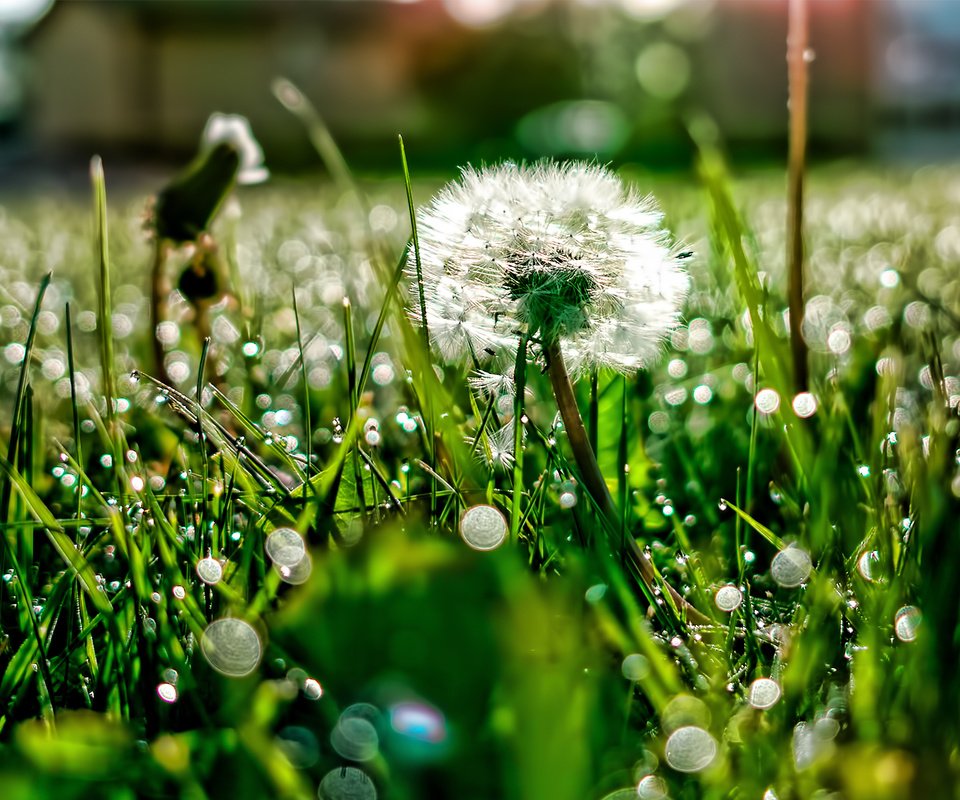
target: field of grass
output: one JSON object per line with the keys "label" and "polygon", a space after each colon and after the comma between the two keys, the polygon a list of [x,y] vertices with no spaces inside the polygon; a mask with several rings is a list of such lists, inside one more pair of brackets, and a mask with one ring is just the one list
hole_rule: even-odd
{"label": "field of grass", "polygon": [[[697,180],[623,176],[660,199],[668,226],[691,251],[692,292],[658,366],[627,378],[602,372],[578,380],[579,404],[607,484],[622,510],[621,529],[608,536],[580,479],[547,377],[531,360],[519,409],[505,372],[482,379],[425,353],[395,278],[411,230],[403,180],[364,184],[360,200],[344,186],[282,183],[238,191],[215,224],[227,295],[210,306],[172,294],[163,328],[168,386],[160,382],[150,343],[150,243],[142,227],[145,198],[105,199],[95,174],[95,200],[12,196],[0,209],[0,783],[3,800],[44,797],[420,798],[615,799],[957,798],[960,781],[960,599],[960,417],[960,170],[949,166],[887,173],[867,167],[822,168],[809,178],[807,210],[809,393],[795,393],[787,338],[783,177],[777,173],[729,181],[708,152]],[[495,551],[471,549],[464,512],[485,504],[501,510],[513,534]],[[658,583],[650,593],[623,556],[625,536],[634,537],[655,565]],[[708,619],[693,625],[660,582],[665,579]],[[417,206],[439,184],[413,182]],[[520,460],[512,419],[525,416]],[[173,253],[170,271],[190,256]]]}

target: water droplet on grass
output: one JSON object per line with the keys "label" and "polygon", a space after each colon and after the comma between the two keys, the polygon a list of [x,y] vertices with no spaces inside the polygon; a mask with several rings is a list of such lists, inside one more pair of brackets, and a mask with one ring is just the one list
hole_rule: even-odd
{"label": "water droplet on grass", "polygon": [[360,769],[353,767],[340,767],[327,773],[321,781],[318,788],[318,800],[376,800],[377,796],[376,788],[368,776]]}
{"label": "water droplet on grass", "polygon": [[879,279],[881,284],[884,288],[895,288],[900,282],[900,276],[897,270],[889,268],[880,273]]}
{"label": "water droplet on grass", "polygon": [[857,567],[860,574],[866,581],[874,581],[878,579],[879,567],[880,566],[879,553],[877,550],[863,552],[857,563]]}
{"label": "water droplet on grass", "polygon": [[718,609],[725,612],[731,612],[735,610],[742,604],[743,598],[742,593],[739,588],[733,585],[727,585],[719,588],[715,595],[715,603]]}
{"label": "water droplet on grass", "polygon": [[312,559],[307,552],[302,559],[295,565],[291,567],[285,566],[281,566],[275,563],[273,566],[283,581],[290,585],[302,585],[308,580],[312,572]]}
{"label": "water droplet on grass", "polygon": [[379,750],[379,736],[373,723],[360,713],[351,713],[351,706],[341,715],[330,736],[330,743],[333,748],[341,757],[353,761],[367,761],[375,758]]}
{"label": "water droplet on grass", "polygon": [[636,791],[636,796],[642,800],[664,800],[667,796],[667,787],[664,781],[656,775],[645,775],[638,783]]}
{"label": "water droplet on grass", "polygon": [[489,505],[477,505],[465,510],[460,522],[460,535],[469,547],[479,551],[490,551],[500,546],[506,539],[508,530],[505,516],[496,508]]}
{"label": "water droplet on grass", "polygon": [[818,406],[817,401],[814,395],[808,392],[801,392],[794,397],[792,403],[792,407],[796,415],[801,418],[809,418],[815,414]]}
{"label": "water droplet on grass", "polygon": [[291,528],[278,528],[269,534],[265,542],[265,551],[269,558],[279,567],[293,568],[299,564],[304,558],[306,551],[303,539],[299,533]]}
{"label": "water droplet on grass", "polygon": [[770,571],[772,577],[777,584],[785,588],[794,588],[800,586],[809,576],[812,570],[812,564],[809,554],[805,551],[796,547],[789,547],[776,554],[772,561]]}
{"label": "water droplet on grass", "polygon": [[241,677],[249,674],[257,668],[262,656],[262,645],[259,637],[254,628],[247,622],[234,618],[222,618],[209,624],[201,638],[200,644],[202,652],[211,667],[222,674],[232,677]]}
{"label": "water droplet on grass", "polygon": [[918,629],[922,621],[922,615],[920,609],[915,606],[909,605],[900,608],[895,614],[894,630],[898,639],[904,642],[913,642],[917,637]]}
{"label": "water droplet on grass", "polygon": [[713,762],[717,752],[717,743],[708,731],[695,726],[687,726],[678,729],[671,734],[667,741],[665,749],[665,758],[670,767],[680,772],[697,772],[707,768]]}
{"label": "water droplet on grass", "polygon": [[621,667],[622,675],[628,680],[635,682],[644,680],[650,674],[650,668],[648,660],[641,654],[635,653],[626,656],[623,660]]}
{"label": "water droplet on grass", "polygon": [[774,680],[767,678],[757,678],[750,686],[748,694],[748,701],[751,706],[757,709],[768,709],[777,703],[781,696],[781,690],[779,684]]}
{"label": "water droplet on grass", "polygon": [[221,564],[215,559],[211,557],[207,557],[198,561],[196,568],[197,576],[205,583],[211,585],[217,584],[222,579],[223,571]]}
{"label": "water droplet on grass", "polygon": [[323,692],[321,684],[315,678],[306,678],[303,682],[302,690],[304,695],[311,700],[319,700],[322,696]]}
{"label": "water droplet on grass", "polygon": [[755,404],[756,408],[760,413],[769,415],[774,413],[779,409],[780,403],[780,398],[778,393],[774,389],[766,388],[759,391],[755,397]]}
{"label": "water droplet on grass", "polygon": [[174,685],[168,682],[164,682],[157,686],[157,694],[164,702],[172,704],[178,699],[178,690]]}

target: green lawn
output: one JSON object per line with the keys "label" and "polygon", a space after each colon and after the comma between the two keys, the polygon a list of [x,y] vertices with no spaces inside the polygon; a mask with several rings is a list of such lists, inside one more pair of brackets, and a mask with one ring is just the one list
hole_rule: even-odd
{"label": "green lawn", "polygon": [[[655,368],[626,378],[605,371],[578,381],[579,404],[607,484],[623,510],[622,531],[646,548],[658,573],[710,620],[693,626],[664,590],[646,591],[582,488],[546,374],[528,363],[522,469],[512,456],[515,398],[495,379],[469,383],[470,372],[426,355],[403,291],[390,290],[410,232],[403,180],[363,183],[363,200],[329,184],[280,183],[238,191],[213,228],[227,297],[200,307],[172,294],[163,328],[169,386],[162,385],[150,344],[150,243],[143,228],[144,197],[107,201],[108,251],[97,244],[94,204],[72,198],[13,196],[0,209],[0,525],[0,797],[126,797],[518,798],[950,798],[960,783],[960,599],[960,472],[960,168],[887,171],[868,165],[815,169],[807,189],[809,395],[794,391],[785,317],[785,194],[782,174],[752,175],[730,183],[710,164],[701,180],[624,175],[660,199],[668,227],[688,246],[693,284],[683,318]],[[518,532],[494,552],[470,549],[460,517],[478,504],[499,508]],[[412,185],[415,204],[426,203],[442,178]],[[190,255],[178,250],[169,260],[171,281]]]}

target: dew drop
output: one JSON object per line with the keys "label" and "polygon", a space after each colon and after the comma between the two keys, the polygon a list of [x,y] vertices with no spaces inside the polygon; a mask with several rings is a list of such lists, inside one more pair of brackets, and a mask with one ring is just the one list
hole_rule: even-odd
{"label": "dew drop", "polygon": [[375,758],[379,750],[379,737],[377,730],[366,711],[367,707],[362,704],[350,707],[343,712],[330,735],[330,743],[333,748],[341,757],[353,761],[367,761]]}
{"label": "dew drop", "polygon": [[706,769],[713,761],[717,753],[717,743],[708,731],[695,726],[686,726],[678,729],[671,734],[666,743],[665,752],[665,758],[670,767],[680,772],[692,773]]}
{"label": "dew drop", "polygon": [[779,684],[774,680],[767,678],[758,678],[752,682],[749,688],[748,695],[748,702],[753,708],[760,709],[766,709],[770,708],[777,703],[781,696],[781,690]]}
{"label": "dew drop", "polygon": [[733,585],[726,585],[717,590],[715,597],[715,603],[718,609],[725,612],[732,612],[742,605],[743,598],[742,593],[739,588]]}
{"label": "dew drop", "polygon": [[577,502],[577,496],[575,492],[571,491],[565,491],[560,494],[559,501],[560,507],[566,510],[573,508]]}
{"label": "dew drop", "polygon": [[289,585],[301,585],[306,583],[312,573],[312,560],[309,554],[305,553],[304,557],[295,565],[291,567],[285,566],[281,566],[276,563],[273,566],[282,580]]}
{"label": "dew drop", "polygon": [[636,791],[636,796],[642,800],[665,800],[667,796],[667,787],[664,781],[656,775],[645,775],[638,783]]}
{"label": "dew drop", "polygon": [[766,388],[759,391],[755,397],[755,404],[756,408],[760,413],[769,415],[774,413],[779,409],[780,403],[780,396],[774,389]]}
{"label": "dew drop", "polygon": [[157,694],[164,702],[172,704],[178,699],[178,691],[176,686],[168,682],[158,684],[157,689]]}
{"label": "dew drop", "polygon": [[339,767],[327,773],[320,782],[318,789],[318,800],[376,800],[378,795],[375,786],[367,775],[361,770],[355,767]]}
{"label": "dew drop", "polygon": [[783,588],[794,588],[800,586],[809,576],[812,570],[812,563],[809,555],[805,550],[795,547],[789,547],[779,552],[773,558],[770,569],[771,575],[775,582]]}
{"label": "dew drop", "polygon": [[500,510],[490,505],[481,504],[470,507],[464,512],[460,522],[460,533],[463,540],[473,549],[480,551],[489,551],[497,548],[506,540],[508,530],[506,519]]}
{"label": "dew drop", "polygon": [[913,642],[917,637],[919,627],[922,621],[922,615],[920,609],[915,606],[908,605],[900,608],[896,613],[894,624],[894,630],[897,637],[900,641],[907,642]]}
{"label": "dew drop", "polygon": [[262,644],[254,628],[248,623],[240,619],[227,617],[217,620],[208,625],[201,638],[200,644],[202,652],[211,667],[222,674],[232,677],[241,677],[249,674],[255,670],[262,658]]}
{"label": "dew drop", "polygon": [[211,557],[207,557],[198,561],[196,568],[197,575],[203,582],[209,585],[215,585],[222,579],[223,571],[221,564],[215,559]]}
{"label": "dew drop", "polygon": [[858,571],[863,578],[868,581],[874,581],[878,579],[879,566],[880,562],[879,557],[879,552],[876,550],[870,550],[863,553],[858,560],[857,565]]}
{"label": "dew drop", "polygon": [[268,535],[264,545],[267,556],[279,567],[293,568],[303,560],[306,552],[305,544],[301,535],[291,528],[277,528]]}
{"label": "dew drop", "polygon": [[626,656],[623,660],[621,667],[623,677],[632,682],[638,682],[644,680],[650,673],[650,666],[646,657],[638,653],[634,653]]}
{"label": "dew drop", "polygon": [[801,418],[808,418],[814,415],[817,410],[818,404],[815,396],[808,392],[801,392],[794,397],[792,401],[792,407],[795,414]]}

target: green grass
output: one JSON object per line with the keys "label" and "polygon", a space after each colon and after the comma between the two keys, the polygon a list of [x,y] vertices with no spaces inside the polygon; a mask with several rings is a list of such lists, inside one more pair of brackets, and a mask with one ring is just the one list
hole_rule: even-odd
{"label": "green grass", "polygon": [[[640,778],[656,774],[673,798],[875,798],[956,797],[959,711],[957,567],[960,305],[955,167],[894,174],[849,168],[815,171],[808,181],[808,335],[815,414],[795,414],[786,321],[783,177],[759,175],[731,184],[716,156],[707,152],[696,184],[629,176],[661,197],[671,226],[696,254],[686,319],[655,370],[626,379],[605,372],[576,386],[602,471],[623,510],[620,532],[648,547],[657,572],[713,620],[697,629],[683,623],[668,599],[649,605],[616,540],[607,541],[577,477],[545,375],[523,360],[515,368],[521,399],[471,388],[463,371],[432,362],[399,288],[409,228],[408,204],[425,203],[433,187],[399,180],[357,187],[344,168],[338,187],[289,184],[239,192],[242,213],[224,212],[214,231],[231,278],[231,296],[209,309],[210,341],[202,341],[189,304],[175,297],[169,308],[167,368],[176,386],[156,383],[148,330],[151,248],[139,225],[143,198],[109,202],[96,164],[93,203],[21,197],[0,212],[0,431],[7,455],[0,462],[0,777],[7,797],[312,797],[327,774],[345,764],[342,713],[373,721],[380,747],[360,765],[383,798],[573,798],[636,797]],[[264,656],[249,675],[228,678],[212,668],[201,644],[207,624],[224,616],[244,620],[258,635]],[[463,509],[485,502],[502,510],[512,539],[493,553],[473,552],[457,535]],[[689,774],[672,769],[664,749],[670,732],[686,724],[708,731],[719,747],[709,768]],[[303,585],[290,585],[264,552],[267,535],[291,526],[307,541],[313,570]],[[784,587],[770,573],[774,556],[791,545],[811,555],[813,569],[802,587]],[[527,416],[521,457],[505,465],[489,459],[499,431],[519,410]],[[766,711],[750,707],[749,684],[761,677],[776,680],[783,697]],[[719,610],[713,596],[729,582],[742,588],[743,602],[733,613]],[[912,641],[894,628],[903,607],[916,607],[922,620]],[[209,556],[222,562],[223,578],[212,585],[199,580],[196,564]],[[777,393],[776,412],[753,414],[758,393]],[[157,693],[167,683],[177,690],[172,704]],[[412,708],[422,728],[403,726]]]}

